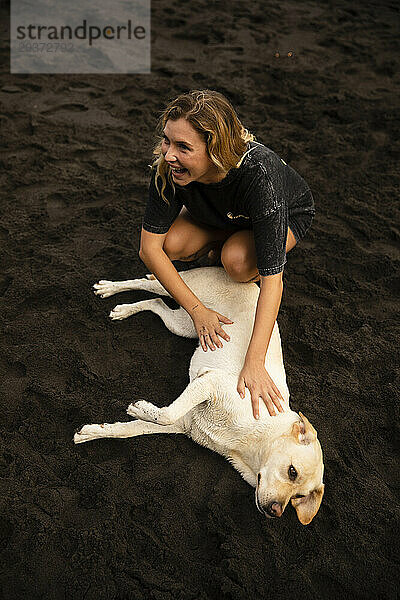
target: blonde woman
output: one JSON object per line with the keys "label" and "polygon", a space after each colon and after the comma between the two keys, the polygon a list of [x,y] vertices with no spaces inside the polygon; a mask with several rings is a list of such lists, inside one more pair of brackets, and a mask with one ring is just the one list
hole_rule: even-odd
{"label": "blonde woman", "polygon": [[209,89],[183,94],[170,103],[162,114],[159,125],[162,138],[156,145],[147,205],[141,235],[140,257],[153,274],[192,318],[203,350],[215,351],[222,347],[222,340],[230,341],[221,324],[232,323],[228,315],[221,315],[203,305],[180,277],[171,261],[192,261],[206,254],[219,256],[223,266],[232,279],[239,282],[260,281],[260,292],[252,335],[238,383],[238,392],[243,399],[246,386],[250,390],[254,418],[259,418],[259,398],[263,400],[270,414],[281,411],[281,393],[265,369],[265,357],[273,327],[279,310],[283,288],[282,276],[287,254],[306,233],[315,213],[313,197],[307,184],[301,176],[244,128],[228,100],[220,93]]}

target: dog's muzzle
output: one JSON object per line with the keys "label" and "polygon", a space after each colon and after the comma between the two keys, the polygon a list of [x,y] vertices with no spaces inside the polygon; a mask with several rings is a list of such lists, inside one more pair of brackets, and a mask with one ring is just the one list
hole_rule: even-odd
{"label": "dog's muzzle", "polygon": [[274,501],[270,502],[267,506],[261,506],[258,496],[258,487],[260,479],[260,475],[259,474],[257,485],[255,491],[255,500],[258,511],[265,515],[269,518],[274,518],[282,516],[283,510],[282,505],[278,502]]}
{"label": "dog's muzzle", "polygon": [[283,511],[282,505],[278,502],[273,502],[269,503],[266,507],[262,507],[263,512],[269,517],[274,518],[279,517],[282,515]]}

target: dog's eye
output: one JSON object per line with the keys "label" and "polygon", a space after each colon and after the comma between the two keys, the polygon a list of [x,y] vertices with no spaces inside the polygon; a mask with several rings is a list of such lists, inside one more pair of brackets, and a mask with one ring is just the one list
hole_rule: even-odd
{"label": "dog's eye", "polygon": [[258,483],[259,485],[261,479],[261,475],[259,472],[258,474]]}
{"label": "dog's eye", "polygon": [[288,475],[290,479],[290,480],[294,481],[297,477],[297,472],[293,465],[290,465],[289,469],[288,470]]}

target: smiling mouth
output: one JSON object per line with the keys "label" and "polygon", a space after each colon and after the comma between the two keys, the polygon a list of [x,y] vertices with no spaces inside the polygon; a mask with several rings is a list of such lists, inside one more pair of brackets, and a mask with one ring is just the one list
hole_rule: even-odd
{"label": "smiling mouth", "polygon": [[188,171],[187,170],[186,168],[180,168],[172,167],[170,164],[170,167],[173,173],[181,174]]}

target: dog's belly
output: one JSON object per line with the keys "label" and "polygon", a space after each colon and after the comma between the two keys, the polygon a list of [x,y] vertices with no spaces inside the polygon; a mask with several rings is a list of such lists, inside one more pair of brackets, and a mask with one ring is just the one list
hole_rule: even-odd
{"label": "dog's belly", "polygon": [[237,380],[234,374],[226,373],[223,377],[223,386],[219,385],[215,395],[193,408],[186,416],[187,432],[194,441],[221,454],[228,455],[244,437],[254,423],[251,408],[250,394],[246,391],[246,398],[242,400],[236,390]]}
{"label": "dog's belly", "polygon": [[[246,389],[245,398],[241,398],[236,390],[237,380],[235,376],[228,374],[223,378],[223,384],[218,386],[216,395],[193,408],[184,418],[185,433],[194,441],[228,458],[232,455],[232,451],[237,451],[241,453],[252,446],[251,439],[257,429],[255,420],[252,413],[250,392]],[[282,403],[284,411],[277,416],[271,416],[264,404],[260,401],[260,419],[258,423],[264,428],[264,423],[269,422],[268,429],[272,435],[276,427],[281,427],[280,423],[285,422],[289,419],[293,420],[293,415],[297,416],[290,408],[288,402]]]}
{"label": "dog's belly", "polygon": [[[179,273],[183,280],[204,305],[211,309],[216,311],[230,319],[235,323],[237,319],[241,319],[254,315],[259,295],[259,289],[255,283],[239,283],[232,280],[222,267],[206,267],[204,268],[194,269]],[[223,325],[223,328],[227,330],[230,326]]]}
{"label": "dog's belly", "polygon": [[[227,274],[224,269],[217,267],[181,272],[182,277],[192,290],[206,306],[233,320],[233,325],[222,324],[223,329],[230,335],[230,342],[221,339],[224,348],[217,348],[212,352],[209,348],[205,353],[199,345],[195,351],[190,364],[189,377],[191,381],[205,372],[217,369],[233,376],[237,386],[237,379],[243,367],[253,329],[256,309],[259,293],[258,287],[252,283],[247,284],[234,282]],[[265,364],[266,369],[287,402],[289,401],[289,391],[287,385],[282,353],[281,342],[278,326],[276,322],[269,343]],[[212,279],[212,285],[204,284]]]}
{"label": "dog's belly", "polygon": [[[236,321],[233,325],[224,326],[231,338],[229,342],[223,341],[223,348],[219,348],[214,351],[208,349],[205,353],[199,345],[196,349],[190,364],[189,375],[190,381],[208,371],[215,370],[219,370],[234,377],[237,385],[238,377],[243,367],[252,331],[254,317],[245,319],[243,315],[241,320]],[[286,380],[280,336],[277,322],[276,321],[271,336],[265,361],[265,368],[287,402],[289,401],[289,392]]]}
{"label": "dog's belly", "polygon": [[189,372],[190,382],[194,379],[201,373],[210,370],[218,369],[238,376],[242,368],[247,350],[250,340],[252,327],[243,327],[243,323],[235,323],[232,325],[224,325],[224,330],[229,334],[230,338],[229,342],[222,340],[223,347],[212,351],[209,348],[205,353],[199,344],[191,360]]}

